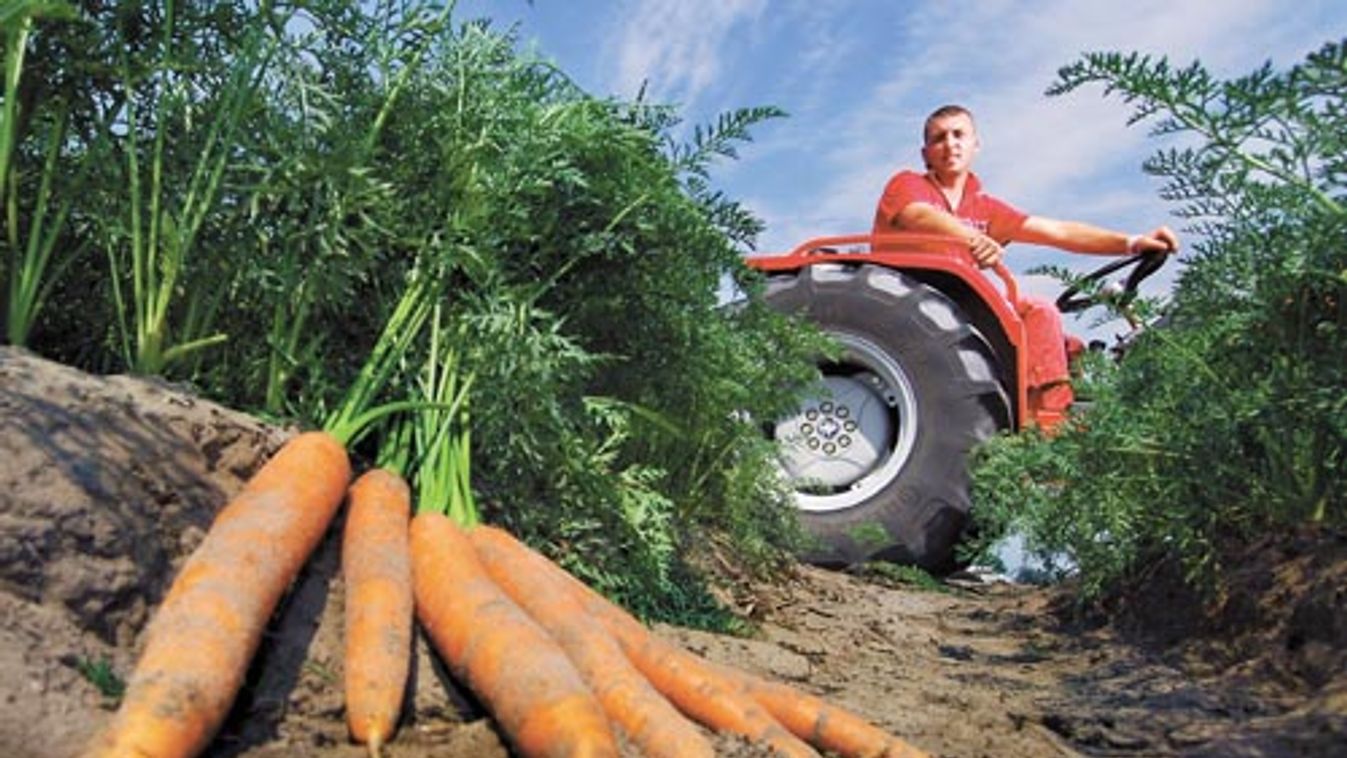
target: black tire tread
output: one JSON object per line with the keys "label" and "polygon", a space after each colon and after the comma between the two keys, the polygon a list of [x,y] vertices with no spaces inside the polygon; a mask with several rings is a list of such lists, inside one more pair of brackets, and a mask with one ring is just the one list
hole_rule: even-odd
{"label": "black tire tread", "polygon": [[[970,448],[1010,425],[1012,408],[993,349],[955,302],[937,290],[900,271],[870,264],[821,263],[769,277],[766,298],[773,308],[807,317],[826,329],[859,333],[908,355],[898,361],[907,372],[940,377],[929,394],[940,397],[918,398],[922,416],[940,415],[940,420],[924,419],[917,450],[892,483],[865,503],[843,510],[799,514],[816,541],[803,557],[824,565],[847,565],[867,560],[888,559],[939,571],[953,567],[954,548],[970,508],[966,454]],[[859,531],[874,535],[876,525],[888,536],[886,544],[853,538]]]}

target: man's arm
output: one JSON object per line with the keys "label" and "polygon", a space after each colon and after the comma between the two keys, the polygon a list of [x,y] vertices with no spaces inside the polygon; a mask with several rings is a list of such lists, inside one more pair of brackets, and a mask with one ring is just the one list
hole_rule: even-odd
{"label": "man's arm", "polygon": [[985,268],[1000,262],[1004,256],[1004,250],[1000,244],[986,234],[980,233],[966,225],[950,213],[925,202],[913,202],[908,204],[897,214],[896,221],[900,228],[915,231],[947,235],[967,239],[970,251],[979,266]]}
{"label": "man's arm", "polygon": [[1133,235],[1106,229],[1083,222],[1060,220],[1031,215],[1012,236],[1012,240],[1033,244],[1047,245],[1070,251],[1087,254],[1116,255],[1149,252],[1175,252],[1178,248],[1178,237],[1166,226],[1162,226],[1147,234]]}

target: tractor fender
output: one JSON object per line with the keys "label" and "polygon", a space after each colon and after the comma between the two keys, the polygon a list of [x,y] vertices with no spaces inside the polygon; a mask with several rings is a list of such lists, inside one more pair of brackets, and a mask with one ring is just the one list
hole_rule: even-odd
{"label": "tractor fender", "polygon": [[913,233],[877,235],[860,234],[813,238],[784,254],[749,256],[746,265],[765,273],[785,273],[823,262],[881,266],[903,272],[945,294],[963,309],[992,346],[1004,371],[1002,381],[1012,402],[1016,429],[1033,424],[1051,427],[1059,423],[1071,398],[1060,318],[1051,302],[1023,296],[1013,275],[1000,263],[990,270],[1000,285],[974,265],[963,241],[949,236]]}

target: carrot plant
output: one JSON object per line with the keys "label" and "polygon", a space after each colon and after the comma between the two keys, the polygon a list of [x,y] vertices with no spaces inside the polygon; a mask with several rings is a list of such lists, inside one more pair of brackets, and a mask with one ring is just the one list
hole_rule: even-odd
{"label": "carrot plant", "polygon": [[[157,3],[80,6],[81,24],[52,26],[32,49],[38,108],[51,124],[58,90],[70,105],[69,154],[83,156],[101,133],[117,159],[91,162],[87,191],[75,196],[66,227],[74,239],[90,238],[115,261],[116,277],[73,266],[51,291],[36,348],[102,371],[128,365],[187,378],[217,401],[314,426],[359,427],[366,419],[343,404],[391,315],[422,313],[427,306],[398,310],[408,283],[424,274],[441,309],[438,356],[456,355],[458,378],[473,376],[470,417],[456,416],[440,438],[471,452],[471,490],[487,519],[510,524],[594,584],[648,612],[690,615],[713,607],[679,559],[698,530],[717,529],[757,556],[788,541],[789,513],[775,493],[768,446],[755,426],[732,419],[769,417],[811,378],[814,345],[806,333],[751,301],[733,312],[720,309],[716,294],[726,277],[757,286],[739,258],[758,226],[749,214],[713,188],[713,160],[727,158],[774,109],[736,110],[679,146],[676,108],[589,96],[553,65],[519,52],[516,38],[484,22],[456,23],[445,3],[317,0],[289,24],[291,5]],[[405,368],[428,365],[430,329],[410,329],[386,386],[370,404],[409,398]],[[58,188],[71,183],[62,160]]]}
{"label": "carrot plant", "polygon": [[10,190],[11,177],[10,166],[20,134],[19,83],[23,70],[25,57],[35,18],[52,13],[69,12],[69,7],[62,3],[33,0],[19,0],[0,7],[0,30],[4,38],[4,78],[3,85],[4,99],[0,106],[0,177],[5,181],[0,186],[0,199]]}
{"label": "carrot plant", "polygon": [[[263,172],[247,201],[270,278],[264,281],[269,297],[269,315],[264,324],[268,337],[263,405],[268,413],[312,412],[322,397],[294,398],[288,392],[324,372],[323,333],[309,329],[312,318],[322,318],[332,305],[330,298],[371,265],[388,267],[390,277],[408,265],[395,259],[403,250],[411,260],[435,245],[432,235],[397,221],[396,187],[384,177],[381,137],[386,123],[420,70],[431,47],[444,31],[453,3],[438,7],[378,5],[375,19],[336,22],[332,29],[298,33],[283,41],[288,56],[279,64],[286,75],[274,82],[286,105],[268,116],[280,137],[271,149],[279,160]],[[319,32],[344,34],[360,40],[360,53],[352,59],[325,45]],[[358,69],[376,73],[358,88],[341,81],[345,76],[360,76]]]}
{"label": "carrot plant", "polygon": [[1343,159],[1347,126],[1347,39],[1329,42],[1284,72],[1265,66],[1236,79],[1218,80],[1199,63],[1181,67],[1142,54],[1092,53],[1061,70],[1053,95],[1096,84],[1134,105],[1134,121],[1151,121],[1156,134],[1188,137],[1184,147],[1159,150],[1145,169],[1166,179],[1162,195],[1179,203],[1178,214],[1190,220],[1193,243],[1160,327],[1147,330],[1116,369],[1096,372],[1096,400],[1084,422],[1049,440],[1031,435],[996,442],[987,452],[976,476],[977,508],[1024,526],[1031,546],[1075,565],[1090,596],[1118,589],[1158,562],[1171,562],[1196,587],[1217,590],[1229,570],[1227,555],[1270,533],[1341,528],[1347,521],[1347,365],[1347,249],[1347,169]]}
{"label": "carrot plant", "polygon": [[354,444],[367,429],[376,415],[387,415],[388,409],[377,404],[378,397],[392,382],[433,309],[436,280],[423,272],[414,270],[404,292],[397,302],[359,372],[345,394],[341,403],[326,417],[323,428],[338,437]]}
{"label": "carrot plant", "polygon": [[[12,345],[26,345],[41,308],[50,292],[55,277],[78,257],[80,250],[67,250],[60,258],[56,255],[72,205],[72,197],[55,198],[52,183],[56,175],[66,123],[66,113],[60,113],[46,135],[45,156],[29,219],[30,225],[23,240],[19,239],[18,218],[19,191],[8,192],[4,202],[7,225],[5,240],[10,250],[9,283],[9,297],[6,315],[6,338]],[[5,183],[13,183],[17,189],[17,180],[13,176]]]}
{"label": "carrot plant", "polygon": [[[234,138],[267,65],[268,51],[259,27],[250,35],[232,63],[230,73],[215,102],[194,103],[190,82],[175,74],[174,2],[166,2],[162,29],[161,60],[157,71],[142,81],[134,80],[129,57],[122,57],[122,77],[127,92],[143,86],[149,93],[147,123],[142,125],[137,97],[127,98],[124,124],[128,206],[125,226],[116,228],[107,250],[113,273],[113,298],[118,308],[123,354],[128,365],[139,373],[156,374],[191,352],[226,340],[225,333],[210,333],[209,320],[174,335],[171,309],[181,297],[182,276],[205,223],[220,195],[222,178],[231,158]],[[165,184],[165,143],[184,123],[190,127],[202,105],[210,109],[199,154],[182,188]],[[141,168],[143,130],[148,124],[148,167]],[[189,300],[196,307],[205,297],[199,294]],[[123,276],[129,281],[129,297],[123,291]]]}
{"label": "carrot plant", "polygon": [[429,405],[414,416],[409,440],[415,465],[418,512],[433,511],[443,513],[463,528],[475,526],[480,520],[471,486],[471,433],[467,405],[473,377],[462,375],[459,359],[443,321],[441,311],[437,308],[431,323],[429,347],[421,373],[417,380],[420,395]]}
{"label": "carrot plant", "polygon": [[[13,345],[25,345],[43,303],[60,268],[74,260],[78,251],[71,251],[56,261],[56,249],[71,208],[71,198],[56,199],[52,185],[61,167],[59,162],[68,121],[67,107],[58,104],[46,130],[40,175],[27,216],[28,229],[21,229],[19,205],[21,193],[19,173],[12,160],[26,123],[33,124],[33,114],[21,111],[20,83],[25,55],[35,20],[41,18],[60,20],[73,17],[73,9],[65,3],[25,0],[8,4],[0,13],[0,25],[4,38],[4,64],[3,103],[0,107],[0,205],[4,214],[4,243],[9,248],[8,275],[8,299],[5,317],[6,339]],[[50,268],[55,261],[59,265],[56,272]]]}

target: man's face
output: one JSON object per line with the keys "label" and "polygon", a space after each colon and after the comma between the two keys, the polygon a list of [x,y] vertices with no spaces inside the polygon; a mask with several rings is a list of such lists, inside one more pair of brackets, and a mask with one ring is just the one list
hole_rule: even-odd
{"label": "man's face", "polygon": [[925,142],[922,149],[922,155],[928,169],[939,174],[951,174],[968,172],[979,147],[979,143],[973,122],[966,113],[933,118],[927,124],[925,130]]}

